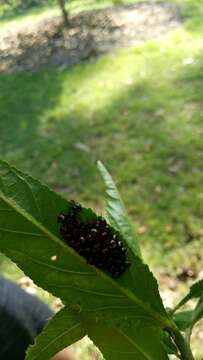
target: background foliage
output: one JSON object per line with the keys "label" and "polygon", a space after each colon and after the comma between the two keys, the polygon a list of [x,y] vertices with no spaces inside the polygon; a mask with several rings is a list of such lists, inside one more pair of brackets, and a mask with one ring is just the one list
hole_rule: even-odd
{"label": "background foliage", "polygon": [[[167,36],[167,41],[162,39],[148,42],[136,48],[118,51],[116,55],[105,55],[92,64],[83,64],[71,69],[59,69],[30,74],[1,75],[0,79],[1,129],[0,152],[7,160],[47,182],[50,186],[68,196],[79,198],[97,208],[102,205],[98,203],[103,187],[92,165],[96,159],[102,159],[116,178],[135,225],[147,250],[153,244],[154,253],[169,264],[173,261],[177,267],[182,261],[196,267],[197,247],[202,240],[202,173],[201,169],[202,145],[202,83],[201,72],[202,66],[201,51],[202,47],[201,28],[195,26],[202,13],[195,0],[182,4],[182,10],[188,20],[181,29]],[[181,259],[181,245],[186,247],[185,259]]]}

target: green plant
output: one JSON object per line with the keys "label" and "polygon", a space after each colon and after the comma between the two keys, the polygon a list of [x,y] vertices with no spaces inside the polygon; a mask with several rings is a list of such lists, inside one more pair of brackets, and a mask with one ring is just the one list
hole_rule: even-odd
{"label": "green plant", "polygon": [[[87,334],[101,350],[106,359],[119,360],[129,359],[144,360],[160,360],[169,359],[169,354],[173,353],[182,360],[194,360],[190,346],[190,335],[195,324],[203,315],[202,297],[203,293],[203,281],[198,282],[191,287],[189,292],[174,309],[165,309],[159,294],[157,282],[147,266],[143,261],[138,241],[129,222],[127,214],[116,187],[111,177],[100,161],[98,166],[106,185],[107,197],[106,216],[112,235],[119,237],[128,249],[126,256],[131,264],[116,280],[109,273],[87,263],[86,259],[61,239],[57,219],[60,213],[71,214],[73,203],[67,201],[36,180],[16,169],[1,160],[0,165],[0,250],[18,264],[20,268],[40,286],[62,299],[64,307],[48,324],[36,341],[35,345],[28,350],[26,360],[46,360],[65,347],[80,339]],[[99,219],[91,209],[81,208],[78,220],[86,224]],[[197,305],[193,311],[179,312],[179,308],[192,298],[197,298]]]}

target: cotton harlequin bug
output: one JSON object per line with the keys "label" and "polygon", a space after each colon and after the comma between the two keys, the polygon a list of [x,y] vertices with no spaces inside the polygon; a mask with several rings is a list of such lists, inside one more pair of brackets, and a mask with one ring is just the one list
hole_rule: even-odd
{"label": "cotton harlequin bug", "polygon": [[73,201],[72,200],[67,214],[61,213],[58,217],[58,221],[60,224],[60,233],[64,241],[86,259],[88,263],[108,273],[114,278],[119,278],[131,264],[126,257],[127,248],[126,248],[118,237],[109,226],[103,217],[97,217],[97,219],[85,222],[80,219],[80,213],[82,209],[81,205]]}

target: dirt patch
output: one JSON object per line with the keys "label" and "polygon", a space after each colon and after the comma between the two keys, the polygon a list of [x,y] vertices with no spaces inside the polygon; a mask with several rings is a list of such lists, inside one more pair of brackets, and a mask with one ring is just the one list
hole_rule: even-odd
{"label": "dirt patch", "polygon": [[149,2],[151,3],[141,3],[134,5],[113,7],[100,10],[86,11],[78,14],[71,17],[70,27],[67,29],[63,27],[60,17],[53,17],[28,26],[22,26],[17,29],[3,31],[0,35],[0,72],[34,71],[51,66],[69,66],[74,65],[83,61],[118,48],[133,46],[146,40],[158,37],[178,27],[181,22],[177,7],[171,4]]}

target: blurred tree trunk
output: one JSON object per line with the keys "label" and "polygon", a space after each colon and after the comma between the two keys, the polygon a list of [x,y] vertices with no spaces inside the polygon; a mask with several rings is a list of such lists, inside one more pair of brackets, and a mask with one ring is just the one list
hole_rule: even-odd
{"label": "blurred tree trunk", "polygon": [[69,18],[68,13],[65,7],[65,0],[58,0],[59,5],[61,9],[64,21],[65,26],[69,26]]}

